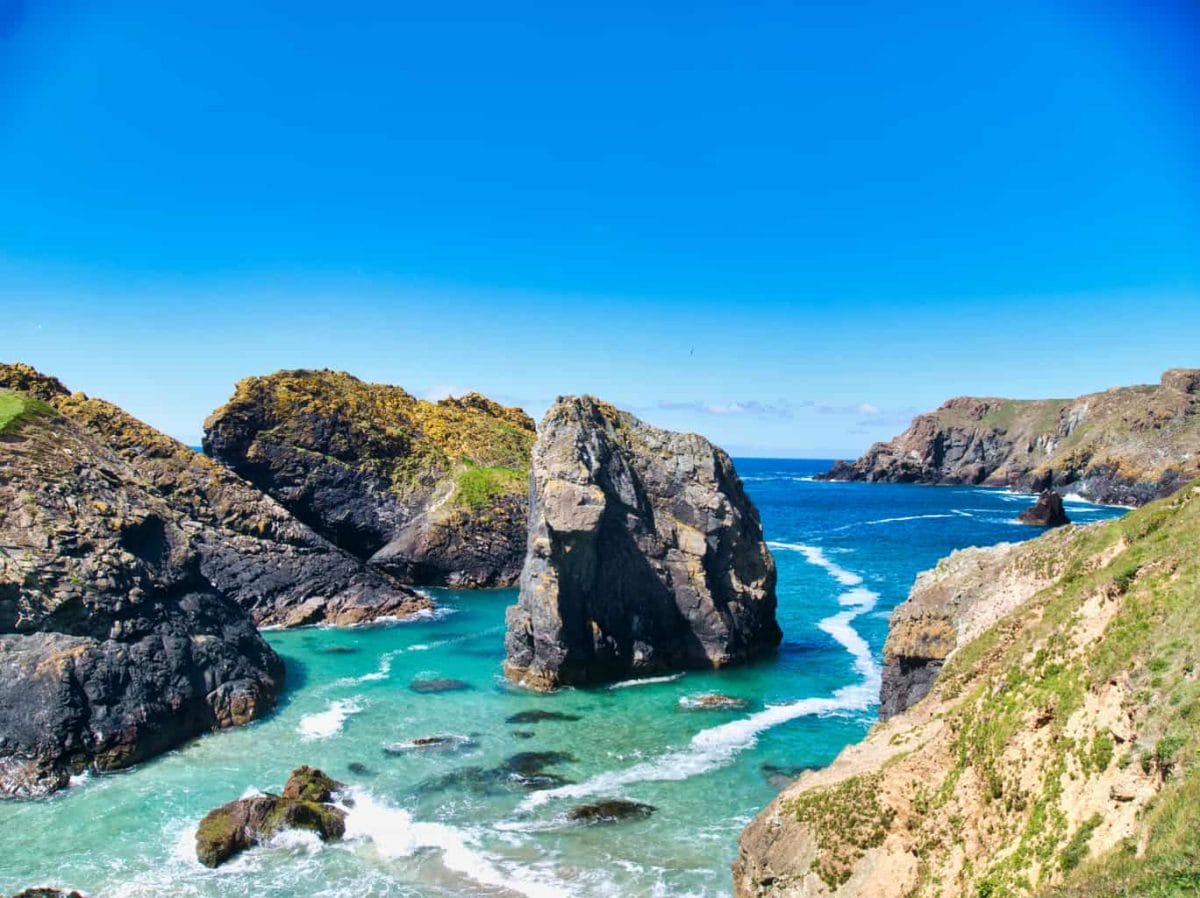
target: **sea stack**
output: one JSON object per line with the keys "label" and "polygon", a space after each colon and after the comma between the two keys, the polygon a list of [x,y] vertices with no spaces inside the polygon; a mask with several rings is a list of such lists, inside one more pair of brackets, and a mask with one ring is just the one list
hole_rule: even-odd
{"label": "sea stack", "polygon": [[1040,494],[1034,505],[1022,512],[1017,519],[1020,523],[1035,526],[1049,528],[1064,526],[1071,522],[1066,514],[1061,496],[1053,490],[1043,490]]}
{"label": "sea stack", "polygon": [[560,397],[544,416],[533,452],[529,535],[518,604],[508,609],[505,671],[512,680],[542,691],[569,684],[592,684],[669,670],[722,667],[764,655],[777,647],[782,635],[776,622],[775,565],[763,538],[760,519],[726,453],[698,435],[660,430],[591,396]]}

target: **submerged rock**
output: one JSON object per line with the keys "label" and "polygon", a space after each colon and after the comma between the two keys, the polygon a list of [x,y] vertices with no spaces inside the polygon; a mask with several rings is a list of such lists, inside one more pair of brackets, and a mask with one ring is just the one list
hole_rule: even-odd
{"label": "submerged rock", "polygon": [[547,768],[563,763],[569,763],[575,760],[570,754],[556,751],[523,752],[512,755],[496,767],[486,768],[479,766],[463,767],[426,781],[419,786],[417,791],[424,794],[435,793],[452,789],[459,789],[483,795],[497,795],[516,790],[533,791],[555,788],[570,784],[571,780]]}
{"label": "submerged rock", "polygon": [[410,682],[409,687],[411,691],[424,694],[471,690],[471,685],[465,681],[453,678],[434,678],[430,679],[416,679]]}
{"label": "submerged rock", "polygon": [[332,804],[336,792],[344,787],[319,770],[305,766],[293,771],[281,796],[266,794],[230,802],[210,812],[202,819],[196,834],[197,857],[205,866],[216,867],[245,850],[263,842],[282,830],[291,829],[305,829],[314,832],[324,841],[338,840],[344,835],[346,812]]}
{"label": "submerged rock", "polygon": [[570,821],[591,824],[613,823],[648,818],[654,813],[655,809],[653,805],[622,799],[607,799],[573,807],[567,812],[567,817]]}
{"label": "submerged rock", "polygon": [[560,685],[606,682],[668,670],[725,666],[773,652],[782,636],[775,619],[775,566],[763,538],[758,516],[727,454],[699,436],[659,430],[592,397],[560,397],[544,417],[533,453],[533,489],[529,538],[519,603],[508,610],[505,671],[511,679],[540,690]]}
{"label": "submerged rock", "polygon": [[680,706],[689,710],[738,710],[745,709],[749,703],[746,699],[715,693],[708,693],[695,696],[684,696],[679,699]]}
{"label": "submerged rock", "polygon": [[1017,519],[1020,523],[1029,525],[1050,528],[1068,525],[1071,521],[1066,514],[1061,496],[1053,490],[1044,490],[1040,494],[1035,504],[1021,513]]}
{"label": "submerged rock", "polygon": [[350,762],[347,766],[347,770],[351,773],[357,776],[370,776],[374,775],[374,772],[364,764],[360,762]]}
{"label": "submerged rock", "polygon": [[397,756],[407,754],[415,750],[439,750],[443,751],[463,749],[473,747],[475,743],[471,737],[456,735],[446,735],[442,736],[435,736],[417,737],[407,742],[383,747],[386,755]]}
{"label": "submerged rock", "polygon": [[398,387],[365,383],[343,372],[296,370],[240,380],[231,399],[205,422],[204,450],[254,483],[338,546],[397,577],[414,583],[465,586],[509,585],[519,576],[526,536],[529,452],[534,439],[533,421],[519,409],[505,407],[474,393],[427,403]]}
{"label": "submerged rock", "polygon": [[515,713],[506,718],[506,722],[510,724],[527,724],[551,721],[573,722],[582,720],[582,716],[563,712],[539,709],[532,709]]}

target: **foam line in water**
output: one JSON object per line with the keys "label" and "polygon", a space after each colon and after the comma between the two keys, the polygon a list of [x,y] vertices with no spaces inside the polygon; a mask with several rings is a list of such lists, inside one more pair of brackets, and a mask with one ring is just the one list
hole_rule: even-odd
{"label": "foam line in water", "polygon": [[446,868],[484,886],[504,889],[529,898],[567,898],[571,893],[566,887],[533,875],[528,867],[506,863],[479,848],[472,834],[448,824],[416,821],[407,810],[389,805],[360,789],[352,789],[354,804],[347,813],[345,837],[347,841],[370,841],[384,858],[404,858],[426,849],[440,851],[442,863]]}
{"label": "foam line in water", "polygon": [[568,785],[531,794],[520,806],[522,810],[530,810],[555,799],[576,799],[614,791],[641,782],[686,780],[724,766],[742,751],[754,746],[760,733],[779,725],[805,716],[828,715],[866,710],[877,701],[881,675],[867,642],[851,625],[854,619],[873,610],[879,595],[862,586],[862,577],[831,562],[820,548],[803,544],[771,543],[772,546],[801,552],[809,562],[825,570],[838,582],[850,587],[838,596],[838,601],[845,609],[819,622],[818,626],[848,651],[854,659],[854,668],[863,680],[836,690],[831,696],[806,698],[785,704],[770,706],[745,718],[702,730],[694,736],[687,747],[623,769],[599,774],[581,783]]}
{"label": "foam line in water", "polygon": [[346,719],[362,710],[362,704],[354,698],[331,701],[325,711],[308,714],[302,717],[297,729],[305,739],[319,739],[332,737],[340,733]]}
{"label": "foam line in water", "polygon": [[640,686],[673,682],[678,680],[684,676],[683,672],[670,675],[652,677],[636,678],[617,682],[610,685],[608,689],[612,690]]}
{"label": "foam line in water", "polygon": [[773,549],[780,549],[801,552],[809,563],[824,569],[841,584],[847,586],[855,586],[863,583],[863,578],[859,575],[845,569],[829,559],[820,547],[804,544],[773,541],[768,541],[768,546]]}

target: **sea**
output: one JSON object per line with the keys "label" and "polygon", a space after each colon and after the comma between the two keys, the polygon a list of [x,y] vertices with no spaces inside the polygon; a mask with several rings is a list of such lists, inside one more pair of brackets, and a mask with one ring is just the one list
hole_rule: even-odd
{"label": "sea", "polygon": [[[77,888],[92,896],[240,898],[249,894],[285,898],[480,896],[484,897],[730,896],[730,870],[741,829],[800,771],[828,764],[844,746],[863,737],[876,718],[881,654],[891,610],[906,597],[916,574],[956,548],[1028,539],[1039,533],[1014,519],[1035,497],[997,489],[815,482],[828,460],[739,459],[735,464],[760,514],[778,569],[779,619],[785,638],[775,657],[721,672],[689,672],[538,695],[510,685],[501,675],[505,608],[516,600],[516,590],[432,591],[438,610],[414,621],[345,629],[311,628],[265,633],[287,665],[287,688],[275,713],[247,727],[207,735],[129,771],[77,777],[71,787],[45,800],[0,803],[0,895],[41,884]],[[314,765],[346,784],[346,839],[325,845],[310,833],[288,832],[214,870],[198,864],[193,846],[197,825],[208,810],[242,796],[281,789],[292,767]],[[571,819],[572,808],[603,799],[625,799],[654,807],[650,816],[605,824]],[[1067,496],[1067,513],[1077,523],[1095,522],[1124,512]],[[714,692],[731,700],[713,708],[700,700]],[[443,736],[434,746],[413,743]]]}

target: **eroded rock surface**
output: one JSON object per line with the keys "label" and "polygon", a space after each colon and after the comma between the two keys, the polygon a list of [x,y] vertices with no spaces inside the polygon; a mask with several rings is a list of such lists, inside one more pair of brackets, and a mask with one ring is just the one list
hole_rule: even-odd
{"label": "eroded rock surface", "polygon": [[504,407],[475,393],[434,402],[420,401],[399,387],[365,383],[343,372],[297,370],[244,379],[237,384],[233,397],[205,422],[204,450],[282,503],[300,519],[347,551],[396,577],[415,583],[474,587],[513,584],[519,575],[526,537],[529,452],[534,439],[533,421],[519,409]]}
{"label": "eroded rock surface", "polygon": [[252,620],[208,575],[197,523],[168,502],[169,492],[96,434],[40,398],[0,432],[0,796],[34,797],[66,785],[69,775],[86,770],[125,767],[211,729],[247,723],[272,708],[284,673],[280,660],[258,634]]}
{"label": "eroded rock surface", "polygon": [[[108,402],[68,391],[57,379],[40,374],[27,365],[0,365],[0,388],[42,402],[90,436],[96,445],[117,456],[123,464],[115,488],[126,482],[160,498],[187,533],[202,575],[212,587],[244,607],[259,625],[291,626],[321,622],[342,625],[392,617],[401,618],[430,607],[432,602],[331,544],[269,497],[226,468],[157,431]],[[61,478],[54,488],[70,492],[72,473],[68,464],[46,475]]]}
{"label": "eroded rock surface", "polygon": [[667,670],[724,666],[758,657],[776,648],[782,636],[776,621],[775,566],[764,541],[758,515],[726,454],[700,436],[663,431],[590,396],[560,398],[545,415],[533,453],[533,489],[529,539],[518,604],[508,610],[505,669],[510,678],[540,690],[567,684],[596,683]]}
{"label": "eroded rock surface", "polygon": [[1115,388],[1073,399],[1024,400],[966,397],[953,398],[934,412],[918,416],[906,431],[889,442],[877,443],[855,462],[838,462],[823,478],[837,480],[1008,486],[1022,491],[1071,490],[1097,502],[1138,505],[1172,493],[1200,473],[1200,369],[1173,369],[1163,373],[1160,384]]}

